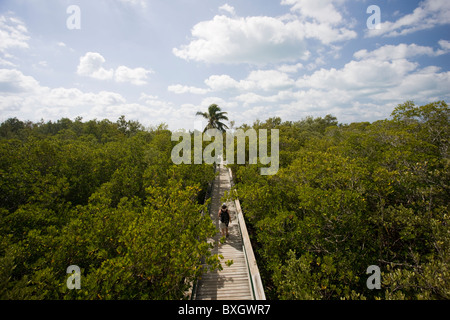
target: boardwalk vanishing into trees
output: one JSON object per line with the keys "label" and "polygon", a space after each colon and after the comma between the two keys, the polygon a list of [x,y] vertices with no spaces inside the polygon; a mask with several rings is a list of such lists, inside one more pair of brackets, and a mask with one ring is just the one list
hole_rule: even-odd
{"label": "boardwalk vanishing into trees", "polygon": [[[224,243],[220,243],[221,235],[219,231],[214,238],[209,240],[217,242],[212,252],[214,254],[223,255],[224,261],[233,260],[230,267],[223,263],[223,270],[206,273],[198,282],[193,297],[196,300],[266,300],[259,273],[248,236],[239,201],[228,201],[227,205],[230,213],[229,236]],[[226,191],[230,191],[231,187],[231,172],[221,163],[218,167],[219,173],[216,177],[213,186],[210,211],[209,213],[214,224],[219,229],[218,211],[221,205],[221,199],[224,195]]]}

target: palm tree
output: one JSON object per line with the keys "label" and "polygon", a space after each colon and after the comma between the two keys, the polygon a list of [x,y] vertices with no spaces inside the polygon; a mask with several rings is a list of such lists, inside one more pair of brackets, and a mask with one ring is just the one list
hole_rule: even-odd
{"label": "palm tree", "polygon": [[228,121],[228,117],[226,116],[227,112],[222,112],[220,107],[215,104],[211,104],[208,109],[208,112],[197,112],[196,115],[200,115],[204,117],[204,118],[208,120],[208,123],[203,132],[204,132],[209,129],[215,129],[213,128],[220,130],[221,132],[225,132],[226,130],[224,129],[229,129],[227,125],[226,125],[222,122],[220,122],[224,120]]}

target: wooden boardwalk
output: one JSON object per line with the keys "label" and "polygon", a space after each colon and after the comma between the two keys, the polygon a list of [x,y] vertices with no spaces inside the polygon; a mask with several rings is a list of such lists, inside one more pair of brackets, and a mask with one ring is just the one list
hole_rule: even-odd
{"label": "wooden boardwalk", "polygon": [[[208,272],[198,281],[196,291],[194,294],[194,300],[252,300],[254,299],[247,262],[237,215],[236,205],[232,200],[227,203],[231,219],[229,226],[229,237],[225,243],[217,245],[212,249],[212,253],[221,255],[225,258],[222,261],[223,271]],[[219,167],[220,171],[214,182],[212,194],[210,216],[219,231],[219,220],[217,214],[222,203],[221,198],[225,192],[231,189],[229,170],[221,165]],[[221,236],[220,232],[212,239],[218,243]],[[224,262],[228,260],[233,260],[233,264],[228,267]]]}

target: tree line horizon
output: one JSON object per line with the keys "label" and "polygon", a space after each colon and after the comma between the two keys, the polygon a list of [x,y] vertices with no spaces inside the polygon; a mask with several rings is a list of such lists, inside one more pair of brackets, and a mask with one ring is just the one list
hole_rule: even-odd
{"label": "tree line horizon", "polygon": [[[450,299],[450,220],[448,204],[450,173],[449,166],[450,112],[445,100],[418,106],[408,101],[395,107],[389,119],[341,124],[335,116],[309,117],[296,121],[283,121],[278,117],[239,126],[244,130],[279,130],[279,171],[273,175],[260,175],[264,163],[251,163],[249,147],[245,147],[246,163],[227,164],[232,172],[267,297],[271,299],[305,300],[378,299]],[[141,123],[121,117],[117,121],[70,119],[35,123],[10,117],[0,125],[0,299],[154,299],[158,300],[185,299],[191,283],[207,272],[226,267],[220,257],[211,253],[211,244],[206,241],[218,232],[208,216],[200,213],[209,210],[208,189],[216,174],[212,164],[174,164],[171,157],[176,142],[166,124],[146,129]],[[227,114],[216,105],[211,112],[197,115],[217,119],[207,124],[221,131],[225,137]],[[79,266],[81,271],[81,290],[68,290],[66,268],[72,265]],[[370,290],[366,284],[368,266],[379,266],[381,273],[381,290]],[[233,199],[236,193],[232,190],[223,200]],[[203,268],[202,257],[206,259],[209,269]],[[237,148],[227,151],[237,156]],[[203,149],[209,144],[202,140]]]}

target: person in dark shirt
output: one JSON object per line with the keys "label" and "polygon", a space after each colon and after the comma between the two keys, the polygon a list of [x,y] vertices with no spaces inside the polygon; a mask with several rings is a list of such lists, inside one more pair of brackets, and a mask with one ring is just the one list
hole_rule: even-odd
{"label": "person in dark shirt", "polygon": [[226,203],[223,203],[221,208],[219,210],[218,215],[220,223],[219,223],[222,236],[225,237],[225,235],[228,239],[229,235],[228,230],[228,226],[230,221],[230,217],[228,209]]}

